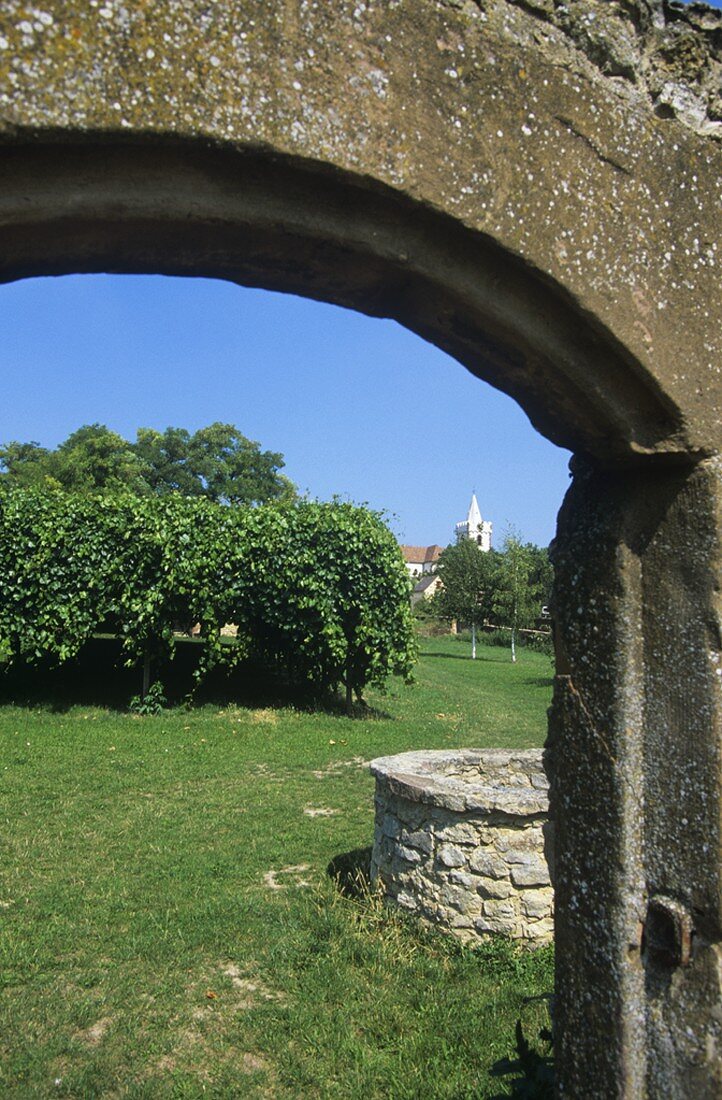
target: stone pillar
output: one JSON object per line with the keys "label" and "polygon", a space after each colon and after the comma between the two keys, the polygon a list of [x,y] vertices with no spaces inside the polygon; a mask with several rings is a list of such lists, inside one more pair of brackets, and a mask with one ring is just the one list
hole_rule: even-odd
{"label": "stone pillar", "polygon": [[631,471],[601,471],[575,458],[573,484],[562,508],[554,551],[556,571],[555,611],[560,639],[547,756],[556,831],[557,1053],[558,1095],[565,1097],[684,1100],[722,1096],[721,748],[720,575],[720,465],[718,459],[683,467],[646,463]]}

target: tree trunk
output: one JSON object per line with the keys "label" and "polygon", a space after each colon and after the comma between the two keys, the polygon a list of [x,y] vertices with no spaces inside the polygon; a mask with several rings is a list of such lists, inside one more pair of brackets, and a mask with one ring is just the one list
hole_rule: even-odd
{"label": "tree trunk", "polygon": [[512,628],[511,635],[511,659],[514,664],[516,662],[515,639],[515,628]]}
{"label": "tree trunk", "polygon": [[142,692],[141,698],[144,700],[148,693],[150,685],[151,660],[150,655],[146,653],[144,660],[143,669]]}
{"label": "tree trunk", "polygon": [[472,659],[476,659],[476,631],[475,624],[472,623]]}

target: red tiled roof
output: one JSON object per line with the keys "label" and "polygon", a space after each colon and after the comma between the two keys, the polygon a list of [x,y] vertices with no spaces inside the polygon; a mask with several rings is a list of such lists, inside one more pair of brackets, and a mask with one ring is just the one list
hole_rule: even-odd
{"label": "red tiled roof", "polygon": [[401,550],[405,561],[409,563],[420,562],[432,562],[437,561],[442,551],[442,547],[436,544],[425,547],[401,545]]}

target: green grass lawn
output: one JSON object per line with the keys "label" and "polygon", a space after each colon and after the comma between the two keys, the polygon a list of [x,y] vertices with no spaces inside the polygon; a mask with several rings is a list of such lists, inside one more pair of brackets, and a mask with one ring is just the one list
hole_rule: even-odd
{"label": "green grass lawn", "polygon": [[425,640],[416,685],[392,685],[387,695],[368,694],[373,713],[365,718],[272,707],[211,706],[142,718],[98,707],[0,706],[0,1096],[171,1097],[221,1096],[452,1098],[503,1096],[508,1085],[488,1074],[495,1061],[514,1052],[514,1025],[525,997],[551,989],[551,951],[520,956],[501,942],[473,952],[388,913],[372,898],[346,896],[328,871],[330,864],[360,865],[373,836],[373,782],[364,763],[375,756],[425,747],[538,746],[544,740],[551,671],[548,658],[524,650],[515,666],[503,649],[480,647],[476,663],[469,659],[469,646],[451,638]]}

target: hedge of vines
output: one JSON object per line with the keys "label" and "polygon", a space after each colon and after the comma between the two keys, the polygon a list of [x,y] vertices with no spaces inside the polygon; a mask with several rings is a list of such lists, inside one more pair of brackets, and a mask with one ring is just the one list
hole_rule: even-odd
{"label": "hedge of vines", "polygon": [[[396,541],[377,513],[345,503],[268,504],[256,507],[223,506],[199,498],[82,497],[65,493],[1,488],[0,493],[0,656],[8,662],[61,664],[75,657],[94,633],[109,632],[121,638],[127,665],[172,657],[177,633],[200,623],[201,655],[197,676],[199,680],[217,663],[229,665],[248,657],[290,683],[319,691],[345,685],[348,699],[369,684],[382,685],[389,674],[409,676],[415,657],[406,572]],[[235,644],[220,637],[224,623],[239,627]]]}

